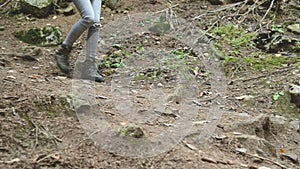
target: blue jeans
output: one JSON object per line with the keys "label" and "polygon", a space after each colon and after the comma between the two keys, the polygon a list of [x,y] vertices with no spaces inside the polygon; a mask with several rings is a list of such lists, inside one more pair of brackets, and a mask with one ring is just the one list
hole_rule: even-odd
{"label": "blue jeans", "polygon": [[73,0],[74,3],[76,7],[79,11],[82,18],[77,21],[73,26],[67,35],[63,43],[64,44],[70,46],[72,46],[74,42],[78,39],[83,32],[88,29],[86,49],[86,57],[89,58],[96,58],[97,54],[98,41],[99,37],[100,24],[101,6],[102,0]]}

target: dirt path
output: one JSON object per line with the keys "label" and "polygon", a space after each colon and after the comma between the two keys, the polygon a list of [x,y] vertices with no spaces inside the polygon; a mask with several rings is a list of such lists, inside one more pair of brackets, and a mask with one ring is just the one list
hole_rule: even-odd
{"label": "dirt path", "polygon": [[[18,40],[13,36],[13,32],[37,26],[54,25],[59,25],[65,34],[78,17],[77,15],[72,16],[31,20],[24,16],[16,17],[1,16],[1,26],[5,24],[5,30],[0,32],[1,49],[0,56],[0,126],[1,130],[0,139],[0,168],[208,168],[258,168],[264,166],[270,168],[299,168],[300,148],[300,129],[299,110],[292,108],[286,108],[287,100],[283,100],[283,103],[273,102],[272,97],[275,91],[279,91],[281,87],[297,80],[300,76],[299,67],[283,67],[273,70],[260,71],[255,74],[244,72],[226,80],[226,90],[220,96],[213,88],[212,82],[204,73],[208,68],[202,63],[197,63],[197,93],[187,93],[198,95],[194,98],[201,104],[195,116],[189,122],[194,121],[193,125],[183,139],[170,150],[163,146],[157,148],[162,149],[166,148],[167,152],[146,158],[132,158],[119,156],[98,145],[101,139],[108,140],[100,134],[89,130],[86,119],[90,114],[76,114],[73,106],[74,100],[74,84],[90,83],[67,78],[58,71],[53,55],[55,47],[38,48],[30,46]],[[125,116],[114,105],[118,98],[111,91],[115,78],[111,75],[106,77],[106,82],[101,84],[88,85],[95,93],[94,104],[100,106],[101,117],[113,123],[113,128],[117,128],[127,123]],[[135,57],[142,55],[149,56],[148,49],[163,48],[166,53],[176,49],[181,49],[185,46],[171,39],[154,35],[143,34],[128,38],[121,45],[124,51],[130,52]],[[176,93],[175,87],[168,88],[168,84],[177,84],[178,76],[173,76],[166,71],[162,80],[141,84],[145,79],[135,79],[130,89],[132,93],[131,98],[141,111],[149,109],[150,104],[147,99],[150,89],[163,89],[163,93],[170,95]],[[154,117],[143,116],[137,120],[144,130],[147,137],[172,128],[171,124],[176,124],[177,115],[186,116],[179,113],[160,114]],[[185,19],[197,17],[201,13],[218,7],[205,3],[184,3],[175,1],[179,4],[178,16]],[[159,11],[165,8],[161,3],[136,1],[128,1],[121,7],[120,11],[127,7],[131,7],[130,14],[148,11]],[[121,13],[104,13],[103,26],[125,15]],[[79,43],[72,54],[76,57],[81,51],[81,43]],[[31,54],[29,58],[21,53],[27,50],[37,52],[36,56]],[[113,139],[110,146],[117,151],[120,145]],[[206,136],[207,132],[209,136],[203,143],[199,143],[199,136]],[[138,45],[143,45],[146,51],[136,50]],[[172,111],[176,111],[176,101],[171,105]],[[193,56],[187,56],[187,61],[193,61]],[[110,48],[108,53],[117,51]],[[213,109],[221,104],[222,108]],[[73,66],[77,58],[72,59]],[[215,120],[211,117],[220,117]],[[195,66],[190,62],[190,67]],[[159,101],[154,105],[160,105]],[[214,112],[216,116],[209,114]],[[156,96],[158,100],[162,97]],[[193,106],[198,107],[194,102]]]}

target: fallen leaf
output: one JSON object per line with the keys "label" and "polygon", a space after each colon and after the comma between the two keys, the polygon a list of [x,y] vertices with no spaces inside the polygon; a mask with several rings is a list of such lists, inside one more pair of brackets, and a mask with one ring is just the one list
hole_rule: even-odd
{"label": "fallen leaf", "polygon": [[279,152],[281,154],[285,154],[287,152],[283,149],[280,149]]}

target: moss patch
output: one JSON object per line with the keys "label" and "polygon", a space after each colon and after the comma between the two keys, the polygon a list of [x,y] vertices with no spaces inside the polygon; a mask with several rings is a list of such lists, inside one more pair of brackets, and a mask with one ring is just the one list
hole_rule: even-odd
{"label": "moss patch", "polygon": [[254,34],[246,31],[242,28],[229,24],[221,27],[217,27],[211,32],[218,37],[216,41],[215,40],[215,45],[217,49],[222,55],[222,57],[225,69],[225,73],[228,75],[241,71],[256,71],[267,70],[273,68],[278,68],[284,66],[300,66],[299,52],[296,57],[288,55],[274,54],[270,54],[263,52],[259,51],[255,46],[253,41],[254,37]]}
{"label": "moss patch", "polygon": [[27,31],[22,30],[22,31],[14,33],[15,36],[22,41],[33,45],[42,46],[51,46],[60,44],[63,40],[62,32],[59,29],[59,28],[51,26],[45,26],[47,27],[39,28],[34,28],[30,29]]}

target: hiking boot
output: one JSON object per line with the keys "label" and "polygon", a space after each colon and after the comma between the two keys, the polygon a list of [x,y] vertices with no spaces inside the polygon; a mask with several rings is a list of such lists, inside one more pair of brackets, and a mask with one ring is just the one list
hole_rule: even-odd
{"label": "hiking boot", "polygon": [[81,74],[81,79],[91,80],[92,81],[99,82],[103,82],[105,81],[103,77],[99,74],[97,70],[98,68],[97,64],[96,59],[92,58],[88,58],[83,62],[81,70],[82,71]]}
{"label": "hiking boot", "polygon": [[70,67],[69,63],[68,59],[69,61],[69,56],[72,49],[72,47],[67,45],[62,44],[58,49],[56,52],[55,56],[57,63],[58,66],[63,73],[68,74],[70,73]]}

